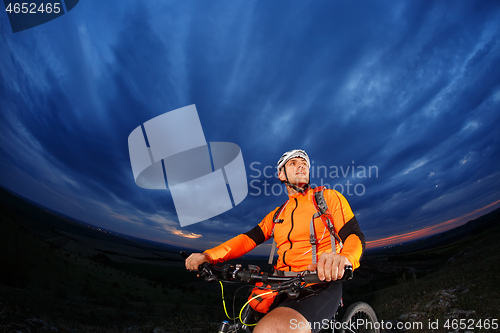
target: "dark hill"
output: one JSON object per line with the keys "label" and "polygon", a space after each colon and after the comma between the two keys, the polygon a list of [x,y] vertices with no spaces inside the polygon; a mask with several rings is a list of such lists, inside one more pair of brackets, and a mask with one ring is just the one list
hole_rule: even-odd
{"label": "dark hill", "polygon": [[[497,210],[450,232],[438,235],[429,243],[429,247],[418,247],[418,252],[407,252],[393,256],[379,257],[371,262],[372,267],[385,262],[393,267],[399,266],[404,268],[386,288],[372,292],[369,300],[381,318],[408,323],[423,323],[423,328],[409,331],[414,332],[497,332],[498,328],[491,327],[492,318],[498,318],[498,309],[500,305],[500,227],[500,216]],[[467,330],[452,325],[461,322],[475,323]],[[427,326],[429,322],[438,323],[435,330]],[[420,275],[422,269],[430,266],[433,269]]]}
{"label": "dark hill", "polygon": [[144,243],[91,229],[29,203],[5,191],[0,191],[0,332],[142,332],[163,331],[178,332],[177,327],[208,327],[210,316],[216,317],[217,308],[208,299],[218,299],[201,291],[190,289],[183,283],[196,280],[195,276],[189,276],[182,266],[178,252],[157,244]]}

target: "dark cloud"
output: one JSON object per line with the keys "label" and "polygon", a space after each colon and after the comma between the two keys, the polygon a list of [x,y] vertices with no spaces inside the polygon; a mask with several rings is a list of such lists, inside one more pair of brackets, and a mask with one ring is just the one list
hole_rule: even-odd
{"label": "dark cloud", "polygon": [[[393,3],[362,3],[322,1],[305,3],[241,1],[232,3],[222,2],[142,3],[124,0],[117,8],[107,3],[80,5],[72,13],[41,27],[12,35],[6,22],[1,21],[0,82],[1,114],[0,185],[68,215],[126,233],[157,240],[200,247],[211,245],[251,228],[287,198],[272,172],[277,159],[285,151],[300,146],[308,151],[315,165],[331,168],[376,168],[373,175],[321,176],[311,181],[347,191],[357,186],[358,194],[345,192],[369,240],[401,234],[467,214],[498,200],[500,134],[496,129],[499,123],[500,77],[499,9],[495,1],[460,1],[450,5],[444,2],[412,1]],[[169,191],[144,190],[134,185],[126,139],[133,129],[155,116],[191,104],[196,104],[207,141],[229,141],[240,145],[251,185],[249,196],[237,207],[212,219],[180,229]]]}

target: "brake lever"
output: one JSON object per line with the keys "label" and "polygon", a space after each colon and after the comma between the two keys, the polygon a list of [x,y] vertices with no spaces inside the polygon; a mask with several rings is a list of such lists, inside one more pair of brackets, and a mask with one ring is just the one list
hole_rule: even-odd
{"label": "brake lever", "polygon": [[197,270],[200,272],[200,276],[204,276],[205,280],[210,282],[218,280],[217,279],[217,278],[211,269],[208,263],[202,263],[204,264],[200,265],[201,269]]}

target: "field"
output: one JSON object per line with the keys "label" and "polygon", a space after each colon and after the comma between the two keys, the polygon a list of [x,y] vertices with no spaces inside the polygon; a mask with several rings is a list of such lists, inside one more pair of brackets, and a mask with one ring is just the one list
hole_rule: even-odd
{"label": "field", "polygon": [[[0,332],[153,332],[186,332],[182,327],[188,325],[193,327],[189,330],[203,332],[205,327],[213,325],[210,321],[220,316],[220,309],[211,303],[220,302],[212,290],[207,297],[202,289],[198,290],[188,284],[199,280],[192,274],[188,274],[183,267],[182,259],[176,251],[106,235],[108,245],[99,232],[91,231],[75,224],[69,224],[58,217],[3,193],[2,199],[9,198],[9,204],[3,203],[0,210],[0,241],[1,247],[0,266],[2,270],[0,277]],[[106,249],[117,254],[107,254],[96,249]]]}
{"label": "field", "polygon": [[[216,331],[217,323],[224,318],[218,285],[208,283],[185,271],[178,249],[97,230],[39,208],[4,191],[0,191],[0,242],[1,246],[0,267],[0,332],[205,332]],[[440,329],[433,332],[449,332],[443,326],[446,319],[494,319],[499,317],[500,298],[499,279],[500,246],[497,240],[500,235],[498,224],[500,213],[496,211],[453,231],[387,251],[369,252],[364,256],[361,269],[355,271],[355,279],[346,284],[344,300],[348,303],[357,300],[367,301],[375,308],[380,320],[397,323],[440,321]],[[263,268],[270,268],[256,258],[248,258],[238,261],[257,263]],[[227,287],[227,300],[236,287]]]}
{"label": "field", "polygon": [[[471,222],[465,226],[442,235],[407,246],[406,248],[367,256],[365,263],[369,271],[379,267],[379,274],[372,274],[373,282],[359,286],[358,293],[374,307],[380,319],[408,323],[423,323],[425,330],[427,323],[439,323],[438,328],[432,332],[466,332],[445,327],[445,323],[467,323],[470,332],[499,331],[482,324],[500,320],[500,277],[500,245],[498,241],[500,237],[500,214],[498,210]],[[447,242],[439,242],[440,239],[447,239]],[[362,268],[359,273],[363,273]]]}

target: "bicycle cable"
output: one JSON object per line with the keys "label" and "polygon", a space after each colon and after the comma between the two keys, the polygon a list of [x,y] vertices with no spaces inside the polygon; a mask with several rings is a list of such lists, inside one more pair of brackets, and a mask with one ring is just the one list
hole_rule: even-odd
{"label": "bicycle cable", "polygon": [[[235,314],[237,313],[236,308],[236,304],[237,296],[240,290],[245,289],[247,289],[255,287],[254,285],[242,285],[236,290],[233,296],[232,309],[232,313]],[[236,315],[235,319],[239,319],[238,315],[237,317]]]}
{"label": "bicycle cable", "polygon": [[[221,288],[222,301],[224,310],[226,317],[230,320],[234,320],[239,319],[239,320],[243,325],[248,326],[255,326],[258,324],[256,323],[252,324],[246,323],[243,320],[242,315],[245,308],[253,300],[266,295],[274,293],[278,293],[278,291],[276,290],[272,290],[255,296],[251,298],[242,306],[238,316],[231,318],[228,313],[227,310],[225,301],[223,285],[222,281],[218,280],[219,284],[220,284]],[[244,287],[248,287],[246,286],[241,286]],[[233,310],[234,312],[234,307]]]}
{"label": "bicycle cable", "polygon": [[232,318],[229,316],[227,310],[225,301],[223,285],[222,281],[218,280],[219,283],[221,287],[222,300],[224,311],[226,315],[226,317],[230,320],[234,320],[238,318],[239,317]]}
{"label": "bicycle cable", "polygon": [[242,315],[243,311],[248,304],[255,299],[256,299],[265,295],[271,294],[274,293],[278,293],[278,291],[276,290],[271,290],[271,291],[260,294],[253,297],[248,300],[242,307],[239,313],[238,319],[239,317],[240,322],[246,326],[256,326],[257,324],[258,323],[250,324],[244,323],[243,320]]}

